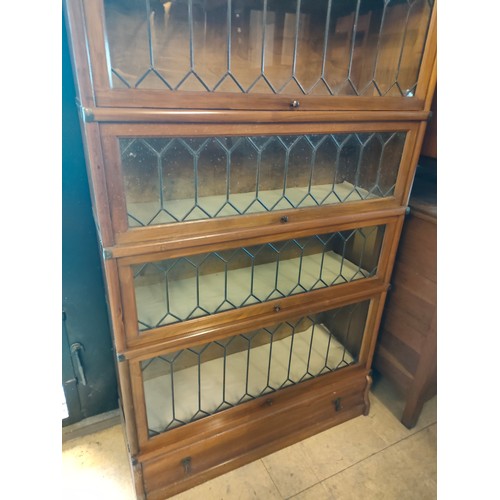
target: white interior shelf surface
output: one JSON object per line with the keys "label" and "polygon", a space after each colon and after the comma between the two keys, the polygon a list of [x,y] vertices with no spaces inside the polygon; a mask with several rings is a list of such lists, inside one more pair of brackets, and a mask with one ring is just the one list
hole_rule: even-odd
{"label": "white interior shelf surface", "polygon": [[168,298],[166,279],[156,283],[140,284],[140,280],[136,281],[135,289],[138,318],[139,322],[154,327],[235,308],[274,299],[367,277],[368,272],[332,251],[322,253],[305,255],[301,258],[284,259],[279,261],[254,266],[252,280],[252,268],[248,267],[222,272],[211,273],[178,280],[168,280]]}
{"label": "white interior shelf surface", "polygon": [[248,214],[294,208],[302,208],[351,201],[357,201],[378,197],[366,190],[345,181],[338,184],[315,185],[310,187],[289,187],[285,189],[280,189],[255,192],[238,193],[225,195],[199,196],[197,205],[194,198],[164,200],[163,205],[164,210],[159,213],[161,206],[160,200],[145,202],[126,202],[129,215],[129,224],[133,226],[163,224],[186,220],[192,220]]}

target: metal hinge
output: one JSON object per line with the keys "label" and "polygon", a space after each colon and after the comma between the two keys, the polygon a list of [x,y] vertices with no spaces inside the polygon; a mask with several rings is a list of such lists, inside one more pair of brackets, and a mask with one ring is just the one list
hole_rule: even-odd
{"label": "metal hinge", "polygon": [[102,252],[103,258],[104,260],[108,260],[112,259],[113,255],[112,256],[112,251],[108,249],[103,249]]}
{"label": "metal hinge", "polygon": [[93,122],[95,118],[93,110],[91,108],[81,107],[82,118],[85,123],[89,123]]}

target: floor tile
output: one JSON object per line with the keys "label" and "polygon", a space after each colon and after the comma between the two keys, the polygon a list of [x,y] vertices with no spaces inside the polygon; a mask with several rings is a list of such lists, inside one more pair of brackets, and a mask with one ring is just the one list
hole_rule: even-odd
{"label": "floor tile", "polygon": [[171,498],[175,500],[252,500],[256,499],[261,500],[281,500],[282,498],[262,462],[258,460],[249,464],[225,474],[177,495]]}
{"label": "floor tile", "polygon": [[306,452],[319,479],[323,480],[337,473],[359,461],[366,458],[409,435],[409,431],[381,404],[375,396],[371,395],[371,406],[369,415],[358,417],[310,438],[302,443]]}
{"label": "floor tile", "polygon": [[370,411],[368,415],[365,419],[364,425],[377,435],[380,436],[387,445],[394,443],[410,435],[412,431],[408,430],[387,408],[379,399],[377,396],[372,393],[370,395]]}
{"label": "floor tile", "polygon": [[373,500],[428,500],[436,498],[436,424],[420,431],[339,473],[324,481],[324,485],[329,489],[332,498],[336,498],[344,500],[357,500],[361,498]]}
{"label": "floor tile", "polygon": [[414,429],[412,430],[418,430],[422,428],[426,427],[437,422],[437,396],[435,396],[428,401],[424,405],[418,421]]}
{"label": "floor tile", "polygon": [[319,479],[313,470],[311,460],[305,452],[302,443],[298,443],[263,458],[262,460],[272,479],[283,497],[289,497],[317,483]]}
{"label": "floor tile", "polygon": [[303,442],[304,448],[312,463],[317,476],[319,480],[325,479],[374,453],[384,448],[386,444],[380,437],[369,430],[364,423],[357,421],[365,417],[358,417],[357,419],[347,422],[315,436]]}
{"label": "floor tile", "polygon": [[[374,379],[374,383],[372,387],[372,393],[384,406],[388,411],[392,413],[399,422],[402,416],[405,404],[405,399],[396,388],[391,381],[384,377],[379,376]],[[415,432],[437,421],[437,397],[435,396],[428,401],[424,405],[416,425],[411,431]]]}
{"label": "floor tile", "polygon": [[[437,397],[426,403],[416,427],[410,431],[400,423],[398,415],[384,403],[395,401],[395,397],[376,387],[370,396],[371,408],[369,416],[361,416],[250,464],[221,476],[176,496],[175,500],[248,500],[254,499],[279,500],[286,498],[297,500],[346,500],[363,498],[367,500],[434,499],[436,492]],[[121,426],[114,427],[64,443],[62,451],[63,497],[75,500],[134,500],[135,496]]]}
{"label": "floor tile", "polygon": [[313,486],[305,490],[290,498],[289,500],[332,500],[331,493],[327,487],[321,482],[316,484]]}
{"label": "floor tile", "polygon": [[132,500],[136,498],[127,457],[126,448],[121,426],[115,426],[105,430],[66,442],[62,445],[62,498],[70,498],[74,500],[102,499],[111,500]]}

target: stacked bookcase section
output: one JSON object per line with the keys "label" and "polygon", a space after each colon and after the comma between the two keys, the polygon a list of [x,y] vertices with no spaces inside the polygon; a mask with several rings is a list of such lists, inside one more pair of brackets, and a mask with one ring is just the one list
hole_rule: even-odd
{"label": "stacked bookcase section", "polygon": [[95,218],[100,240],[119,379],[123,424],[138,498],[161,499],[369,411],[370,369],[378,330],[435,83],[436,26],[433,0],[282,0],[66,0],[65,11],[70,35]]}

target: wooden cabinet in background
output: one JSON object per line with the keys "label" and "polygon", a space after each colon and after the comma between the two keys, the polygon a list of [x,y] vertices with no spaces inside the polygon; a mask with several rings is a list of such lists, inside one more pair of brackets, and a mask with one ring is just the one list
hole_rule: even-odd
{"label": "wooden cabinet in background", "polygon": [[432,100],[431,109],[431,117],[428,124],[424,138],[421,151],[421,155],[431,158],[437,159],[437,87]]}
{"label": "wooden cabinet in background", "polygon": [[387,302],[374,358],[374,367],[394,384],[404,396],[405,404],[401,419],[404,425],[411,429],[417,423],[423,404],[436,393],[437,348],[436,343],[437,289],[437,210],[435,175],[416,177],[410,200],[410,213],[407,218],[402,234]]}

